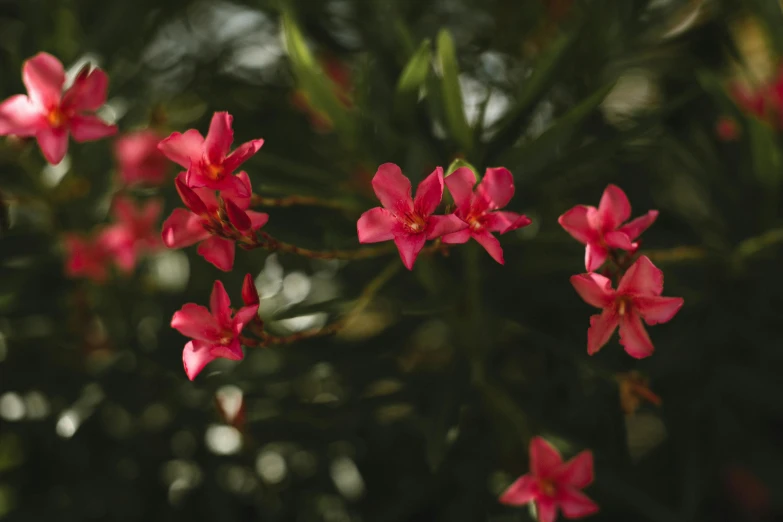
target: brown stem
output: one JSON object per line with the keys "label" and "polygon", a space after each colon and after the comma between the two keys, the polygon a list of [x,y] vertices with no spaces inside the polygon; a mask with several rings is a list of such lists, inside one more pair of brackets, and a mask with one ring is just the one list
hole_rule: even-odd
{"label": "brown stem", "polygon": [[328,208],[339,210],[356,210],[357,207],[340,200],[331,200],[310,196],[298,196],[298,195],[274,198],[275,197],[264,197],[257,194],[253,194],[251,200],[251,206],[274,207],[309,206]]}
{"label": "brown stem", "polygon": [[707,252],[703,247],[685,246],[670,249],[658,250],[649,250],[642,253],[647,256],[651,261],[664,263],[669,262],[675,262],[701,259],[707,256]]}

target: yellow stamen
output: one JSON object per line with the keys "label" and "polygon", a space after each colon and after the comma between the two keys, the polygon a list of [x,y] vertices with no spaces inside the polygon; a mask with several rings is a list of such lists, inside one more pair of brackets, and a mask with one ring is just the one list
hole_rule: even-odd
{"label": "yellow stamen", "polygon": [[216,165],[208,164],[206,169],[208,177],[213,180],[219,180],[223,175],[223,169],[221,165]]}
{"label": "yellow stamen", "polygon": [[63,113],[57,108],[53,108],[55,109],[50,110],[47,116],[47,120],[49,124],[53,127],[58,127],[62,126],[65,121],[65,117]]}
{"label": "yellow stamen", "polygon": [[555,485],[552,480],[547,479],[543,479],[539,481],[539,487],[542,493],[548,496],[553,496],[556,491]]}

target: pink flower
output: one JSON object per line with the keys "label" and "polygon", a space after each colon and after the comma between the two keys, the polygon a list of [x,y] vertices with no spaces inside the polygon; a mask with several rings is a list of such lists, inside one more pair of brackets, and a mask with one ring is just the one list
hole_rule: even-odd
{"label": "pink flower", "polygon": [[107,264],[108,266],[109,257],[103,245],[100,241],[93,238],[88,238],[75,234],[66,234],[64,237],[64,245],[66,252],[66,259],[65,272],[68,277],[75,278],[82,277],[91,279],[97,282],[102,282],[106,280],[108,275]]}
{"label": "pink flower", "polygon": [[133,270],[139,257],[148,252],[153,251],[159,247],[160,241],[157,231],[157,225],[162,209],[162,202],[158,199],[151,200],[140,208],[130,199],[123,197],[119,197],[114,201],[113,212],[116,222],[106,227],[100,235],[99,240],[121,270],[128,272]]}
{"label": "pink flower", "polygon": [[410,271],[418,255],[426,241],[466,228],[467,224],[453,214],[449,215],[432,215],[442,200],[444,185],[443,169],[439,167],[418,185],[415,200],[411,195],[411,184],[409,179],[403,175],[399,167],[391,163],[386,163],[379,167],[371,183],[376,195],[383,205],[366,211],[357,222],[357,230],[360,243],[371,243],[394,240],[404,264]]}
{"label": "pink flower", "polygon": [[683,305],[683,298],[661,297],[663,289],[663,273],[645,256],[641,256],[628,270],[622,278],[616,291],[612,288],[611,281],[602,275],[591,273],[572,276],[570,280],[577,292],[588,304],[602,309],[601,314],[590,317],[590,326],[588,330],[588,353],[592,355],[599,351],[608,341],[619,324],[620,341],[628,354],[635,358],[643,358],[651,355],[655,349],[642,323],[642,318],[649,325],[667,322],[673,318]]}
{"label": "pink flower", "polygon": [[120,177],[125,184],[144,183],[157,186],[163,182],[169,165],[167,160],[157,147],[161,139],[158,133],[150,129],[146,129],[125,134],[116,140],[114,149],[119,168]]}
{"label": "pink flower", "polygon": [[221,281],[215,281],[210,298],[210,309],[189,302],[172,316],[171,327],[193,340],[184,345],[183,360],[185,371],[189,379],[193,380],[209,362],[220,357],[240,361],[244,357],[240,343],[239,336],[244,327],[257,315],[258,304],[242,307],[233,315],[230,300]]}
{"label": "pink flower", "polygon": [[585,259],[586,271],[591,272],[596,270],[606,261],[610,249],[615,248],[633,252],[640,246],[633,241],[655,221],[659,212],[653,209],[645,215],[622,225],[630,217],[631,207],[626,195],[619,187],[609,184],[604,192],[597,208],[584,205],[577,205],[559,217],[558,222],[570,235],[580,242],[586,244]]}
{"label": "pink flower", "polygon": [[534,501],[539,522],[552,522],[556,519],[558,506],[567,519],[575,519],[595,514],[599,509],[597,505],[580,491],[593,482],[593,457],[591,452],[587,450],[580,453],[570,460],[564,463],[559,452],[543,438],[538,436],[531,439],[529,448],[531,472],[518,478],[502,495],[499,499],[501,503],[518,506]]}
{"label": "pink flower", "polygon": [[109,79],[101,69],[84,67],[77,75],[72,86],[63,93],[65,73],[61,62],[48,53],[40,53],[25,61],[23,68],[23,80],[29,95],[15,95],[0,103],[0,135],[35,136],[45,159],[52,164],[57,164],[66,156],[69,132],[77,142],[93,141],[114,135],[117,131],[117,126],[107,124],[92,114],[105,103]]}
{"label": "pink flower", "polygon": [[195,129],[190,129],[183,134],[176,132],[159,143],[158,148],[171,160],[188,169],[185,181],[188,186],[194,188],[205,187],[215,190],[233,189],[237,195],[243,197],[250,196],[249,187],[232,174],[240,165],[256,153],[263,146],[264,139],[252,140],[243,144],[233,152],[229,153],[233,141],[232,116],[226,112],[216,112],[213,116],[206,139]]}
{"label": "pink flower", "polygon": [[[236,177],[243,185],[241,192],[234,187],[224,190],[220,194],[225,206],[229,223],[224,222],[219,211],[220,206],[214,190],[203,188],[191,189],[185,184],[186,173],[182,172],[175,178],[175,184],[187,209],[181,208],[175,209],[163,224],[162,235],[164,244],[170,248],[183,248],[200,242],[197,253],[222,271],[228,271],[232,269],[235,256],[235,242],[213,234],[216,232],[230,232],[234,227],[244,233],[260,229],[268,220],[269,214],[247,210],[250,205],[250,182],[247,173],[242,171]],[[248,194],[241,197],[240,193]]]}
{"label": "pink flower", "polygon": [[503,252],[499,242],[492,232],[505,233],[529,225],[532,221],[526,216],[511,212],[496,210],[506,206],[514,194],[513,176],[506,168],[489,168],[474,192],[475,176],[469,168],[461,167],[445,178],[445,182],[457,206],[455,214],[469,226],[464,230],[442,236],[442,242],[449,244],[457,244],[464,243],[473,238],[486,249],[489,254],[500,264],[504,264]]}

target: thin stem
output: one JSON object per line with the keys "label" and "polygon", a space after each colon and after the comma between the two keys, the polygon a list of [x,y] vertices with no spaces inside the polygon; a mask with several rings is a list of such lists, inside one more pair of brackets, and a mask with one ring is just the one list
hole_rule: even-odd
{"label": "thin stem", "polygon": [[253,194],[251,200],[251,206],[272,207],[312,206],[340,210],[348,210],[352,211],[357,209],[357,206],[341,200],[331,199],[324,199],[312,196],[301,196],[297,195],[282,197],[265,197],[257,194]]}
{"label": "thin stem", "polygon": [[670,249],[656,250],[648,250],[643,252],[651,261],[664,263],[685,261],[701,259],[707,256],[707,250],[701,247],[687,246],[683,246]]}

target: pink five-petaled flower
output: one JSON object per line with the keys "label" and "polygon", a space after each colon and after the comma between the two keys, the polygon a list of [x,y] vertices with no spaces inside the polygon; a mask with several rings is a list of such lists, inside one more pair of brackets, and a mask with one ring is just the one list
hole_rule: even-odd
{"label": "pink five-petaled flower", "polygon": [[608,342],[618,325],[620,333],[620,341],[628,354],[635,358],[643,358],[651,355],[655,349],[642,323],[642,318],[649,325],[667,322],[673,318],[683,305],[683,298],[662,297],[663,285],[663,273],[645,256],[640,256],[623,276],[616,291],[612,288],[611,281],[602,275],[591,273],[572,276],[570,280],[577,292],[588,304],[602,309],[601,313],[590,318],[590,326],[588,330],[588,354],[593,355]]}
{"label": "pink five-petaled flower", "polygon": [[619,187],[609,184],[604,192],[598,207],[583,205],[577,205],[559,217],[558,222],[570,235],[580,242],[586,244],[585,265],[587,271],[592,272],[598,269],[606,260],[612,248],[635,252],[639,245],[633,241],[650,226],[655,222],[659,212],[651,209],[647,214],[622,225],[631,215],[631,206],[626,195]]}
{"label": "pink five-petaled flower", "polygon": [[217,358],[221,357],[233,360],[240,360],[244,358],[239,338],[241,331],[257,314],[259,304],[253,304],[240,308],[233,317],[230,300],[222,283],[216,280],[211,293],[209,310],[204,306],[188,303],[172,316],[171,327],[192,340],[185,345],[183,353],[183,362],[186,373],[190,380],[194,379],[208,363]]}
{"label": "pink five-petaled flower", "polygon": [[183,134],[176,132],[160,142],[159,149],[171,160],[188,169],[185,181],[188,186],[194,188],[205,187],[215,190],[233,189],[240,197],[250,196],[249,188],[245,193],[246,187],[233,173],[240,165],[256,153],[264,143],[264,139],[255,139],[241,145],[233,152],[229,153],[233,141],[232,116],[226,112],[215,112],[205,139],[197,129],[190,129]]}
{"label": "pink five-petaled flower", "polygon": [[445,183],[457,206],[455,214],[469,226],[464,230],[443,236],[442,241],[448,244],[458,244],[467,242],[471,237],[484,247],[493,259],[504,265],[503,252],[499,242],[492,232],[505,233],[529,225],[532,221],[526,216],[511,212],[496,210],[507,206],[514,193],[513,175],[506,168],[489,168],[474,192],[475,176],[469,168],[463,167],[456,170],[445,178]]}
{"label": "pink five-petaled flower", "polygon": [[158,148],[161,137],[155,130],[145,129],[124,134],[116,140],[114,150],[119,169],[119,174],[122,182],[129,185],[139,183],[144,183],[152,185],[159,185],[164,181],[169,165],[168,161]]}
{"label": "pink five-petaled flower", "polygon": [[251,184],[247,173],[242,171],[236,177],[242,185],[244,196],[234,187],[221,191],[220,195],[224,203],[229,223],[222,222],[219,211],[219,202],[214,190],[203,188],[190,189],[185,183],[186,173],[182,172],[175,179],[176,188],[188,209],[176,208],[163,224],[162,235],[164,243],[168,248],[181,248],[200,243],[196,252],[222,271],[231,271],[235,256],[235,242],[212,233],[231,230],[232,226],[243,233],[260,229],[268,220],[269,214],[247,210],[250,205]]}
{"label": "pink five-petaled flower", "polygon": [[126,272],[133,270],[139,257],[158,248],[161,243],[157,230],[157,225],[162,209],[162,201],[158,199],[152,199],[144,205],[139,207],[131,200],[125,197],[119,197],[114,201],[113,210],[115,222],[104,229],[100,236],[101,243],[120,269]]}
{"label": "pink five-petaled flower", "polygon": [[0,135],[35,136],[45,159],[52,164],[59,164],[67,152],[69,132],[77,142],[91,141],[114,135],[118,127],[105,123],[92,113],[105,103],[109,79],[101,69],[86,66],[79,71],[71,87],[63,93],[65,74],[62,64],[58,59],[48,53],[40,53],[25,61],[23,68],[23,80],[29,95],[15,95],[0,103]]}
{"label": "pink five-petaled flower", "polygon": [[63,238],[66,255],[65,274],[72,278],[82,277],[99,282],[105,281],[108,275],[108,269],[109,255],[99,238],[87,238],[80,235],[68,233]]}
{"label": "pink five-petaled flower", "polygon": [[531,472],[520,477],[503,493],[499,499],[501,503],[518,506],[534,501],[539,522],[552,522],[556,519],[558,506],[567,519],[581,518],[596,513],[599,509],[597,505],[579,490],[591,484],[593,480],[593,456],[589,450],[583,451],[570,460],[564,463],[559,452],[543,438],[537,436],[531,440],[529,449]]}
{"label": "pink five-petaled flower", "polygon": [[439,167],[422,181],[417,188],[415,199],[411,195],[412,187],[409,179],[403,175],[401,170],[396,164],[386,163],[379,167],[371,183],[376,195],[383,205],[366,211],[357,222],[357,232],[360,243],[371,243],[394,240],[404,265],[410,270],[426,241],[467,228],[467,224],[453,214],[447,215],[432,215],[442,200],[444,185],[443,169]]}

